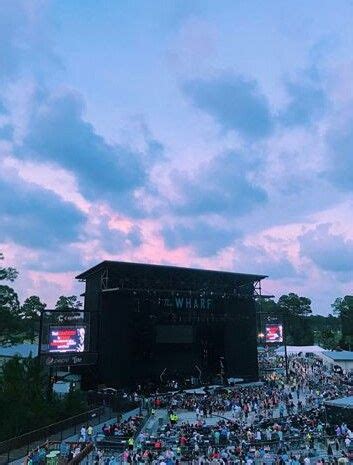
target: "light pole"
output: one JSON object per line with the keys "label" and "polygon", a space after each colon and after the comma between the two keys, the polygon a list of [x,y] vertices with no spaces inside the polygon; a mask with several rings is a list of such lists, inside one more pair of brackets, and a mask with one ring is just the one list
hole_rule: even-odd
{"label": "light pole", "polygon": [[287,321],[285,313],[285,312],[282,308],[282,323],[283,329],[282,327],[283,333],[283,341],[284,347],[285,361],[285,365],[286,381],[288,384],[289,378],[289,370],[288,363],[287,344]]}

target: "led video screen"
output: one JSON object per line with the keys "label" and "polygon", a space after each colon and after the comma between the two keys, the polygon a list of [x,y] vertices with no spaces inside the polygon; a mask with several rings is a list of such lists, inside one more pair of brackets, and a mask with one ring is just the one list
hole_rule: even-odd
{"label": "led video screen", "polygon": [[282,343],[283,341],[283,328],[282,324],[267,324],[265,330],[266,328],[265,338],[267,343]]}
{"label": "led video screen", "polygon": [[85,348],[85,340],[86,328],[83,326],[51,326],[49,330],[49,352],[52,353],[80,352],[84,352]]}

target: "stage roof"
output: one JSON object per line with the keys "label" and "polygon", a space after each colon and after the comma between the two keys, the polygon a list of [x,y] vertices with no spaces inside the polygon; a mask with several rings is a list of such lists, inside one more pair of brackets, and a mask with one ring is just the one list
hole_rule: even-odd
{"label": "stage roof", "polygon": [[102,291],[105,292],[112,290],[123,291],[137,291],[186,292],[207,292],[225,296],[244,295],[261,295],[261,288],[260,281],[268,276],[260,275],[227,272],[225,271],[217,271],[171,266],[112,261],[104,261],[82,273],[75,278],[82,280],[92,279],[95,280],[100,279]]}
{"label": "stage roof", "polygon": [[100,272],[107,267],[110,271],[117,272],[121,272],[125,274],[130,272],[141,271],[145,270],[158,272],[163,270],[172,273],[189,273],[201,275],[223,275],[224,277],[228,277],[239,282],[246,283],[250,283],[261,280],[268,277],[267,275],[249,274],[224,271],[209,270],[166,265],[149,264],[115,261],[104,261],[76,276],[76,279],[85,279],[92,275]]}

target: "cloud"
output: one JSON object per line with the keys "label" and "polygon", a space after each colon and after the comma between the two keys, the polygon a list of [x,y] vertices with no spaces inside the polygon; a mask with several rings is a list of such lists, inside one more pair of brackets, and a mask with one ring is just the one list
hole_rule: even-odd
{"label": "cloud", "polygon": [[0,115],[3,114],[3,115],[7,115],[8,113],[7,109],[3,101],[0,98]]}
{"label": "cloud", "polygon": [[44,13],[46,9],[45,3],[41,0],[32,0],[29,2],[26,0],[6,0],[0,3],[0,80],[12,79],[21,75],[32,73],[42,77],[47,67],[53,63],[57,66],[59,62],[52,50],[47,18]]}
{"label": "cloud", "polygon": [[319,225],[314,229],[307,232],[300,237],[299,238],[301,254],[311,259],[321,270],[337,273],[347,273],[353,271],[353,241],[345,238],[341,235],[330,233],[331,224],[326,223]]}
{"label": "cloud", "polygon": [[31,257],[30,259],[23,262],[23,266],[28,269],[34,271],[57,273],[76,272],[92,265],[95,263],[88,263],[85,261],[81,250],[72,245],[62,245],[64,246],[59,246],[53,250],[39,250],[35,258]]}
{"label": "cloud", "polygon": [[286,82],[286,88],[289,98],[289,102],[286,108],[279,116],[280,123],[287,127],[302,126],[310,125],[314,120],[321,117],[327,108],[328,104],[328,100],[326,94],[321,86],[320,82]]}
{"label": "cloud", "polygon": [[140,228],[136,226],[131,227],[127,232],[113,228],[109,228],[103,221],[98,228],[96,238],[99,239],[102,249],[110,254],[114,255],[118,255],[122,253],[122,251],[126,252],[127,250],[137,248],[142,244],[142,234]]}
{"label": "cloud", "polygon": [[5,126],[0,127],[0,140],[11,140],[13,137],[13,132],[14,130],[12,125],[8,124],[4,125]]}
{"label": "cloud", "polygon": [[18,57],[23,54],[23,49],[21,46],[21,39],[23,39],[24,26],[27,24],[26,12],[24,8],[24,2],[15,0],[2,3],[0,13],[0,78],[2,78],[13,75],[17,69],[17,65]]}
{"label": "cloud", "polygon": [[268,250],[262,245],[250,245],[239,242],[236,245],[234,254],[236,259],[234,261],[236,269],[240,270],[243,272],[263,274],[268,275],[271,280],[290,279],[295,279],[300,278],[300,275],[285,252],[281,250],[279,244],[277,250]]}
{"label": "cloud", "polygon": [[188,226],[180,224],[163,228],[162,233],[165,242],[168,248],[174,249],[179,247],[190,246],[195,249],[198,254],[202,257],[206,257],[215,255],[220,250],[230,245],[239,234],[231,230],[212,225],[201,221]]}
{"label": "cloud", "polygon": [[271,116],[269,106],[266,97],[261,94],[256,81],[233,75],[223,75],[210,79],[198,79],[185,82],[182,88],[185,94],[196,107],[212,116],[225,131],[235,130],[242,136],[247,139],[257,140],[268,136],[272,133],[273,127],[273,120]]}
{"label": "cloud", "polygon": [[325,173],[325,177],[335,186],[341,190],[350,191],[353,189],[353,172],[352,168],[353,162],[353,117],[351,117],[343,127],[333,129],[327,134],[328,154],[328,168]]}
{"label": "cloud", "polygon": [[175,203],[174,208],[177,213],[185,215],[223,214],[227,213],[236,216],[249,212],[254,207],[265,203],[267,199],[267,193],[251,179],[254,169],[253,163],[246,159],[244,155],[233,152],[226,152],[214,158],[204,167],[200,167],[199,173],[193,177],[184,172],[172,172],[172,181],[175,185],[179,193],[181,198]]}
{"label": "cloud", "polygon": [[78,240],[81,229],[85,221],[85,216],[71,204],[63,201],[51,192],[44,189],[36,188],[29,184],[21,183],[0,179],[0,214],[2,218],[0,232],[0,241],[10,241],[27,247],[53,249],[60,245]]}
{"label": "cloud", "polygon": [[96,133],[94,127],[83,119],[83,100],[71,91],[56,97],[44,98],[38,108],[34,113],[29,124],[27,135],[24,140],[22,146],[17,149],[17,154],[23,157],[54,163],[74,173],[78,181],[80,192],[90,200],[104,199],[122,211],[127,211],[131,214],[137,214],[141,209],[134,197],[134,191],[148,184],[148,164],[160,159],[163,148],[159,142],[151,139],[147,144],[149,160],[144,160],[146,155],[122,146],[107,143],[103,137]]}

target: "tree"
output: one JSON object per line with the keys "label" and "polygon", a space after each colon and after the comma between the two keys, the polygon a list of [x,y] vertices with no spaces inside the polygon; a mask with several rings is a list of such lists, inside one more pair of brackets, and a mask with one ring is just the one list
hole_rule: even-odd
{"label": "tree", "polygon": [[287,295],[282,295],[279,299],[277,304],[281,315],[284,318],[286,339],[287,344],[304,345],[310,345],[314,343],[314,333],[311,327],[308,317],[312,312],[311,307],[311,299],[304,297],[300,297],[294,293],[290,293]]}
{"label": "tree", "polygon": [[0,285],[0,308],[5,309],[9,311],[14,315],[19,315],[20,307],[18,296],[14,289],[6,285]]}
{"label": "tree", "polygon": [[294,293],[290,293],[287,295],[283,295],[279,298],[278,303],[279,307],[283,310],[290,314],[298,316],[307,316],[312,313],[311,304],[311,300],[306,297],[300,297]]}
{"label": "tree", "polygon": [[[7,285],[1,283],[0,288],[0,342],[4,344],[10,344],[14,342],[19,329],[18,313],[20,306],[18,297],[14,289]],[[0,267],[0,281],[8,281],[13,282],[19,273],[13,268],[8,267],[6,268]],[[0,253],[0,260],[4,259],[3,253]]]}
{"label": "tree", "polygon": [[259,301],[259,310],[263,313],[269,314],[269,315],[278,313],[278,306],[276,302],[272,299],[268,298],[264,298]]}
{"label": "tree", "polygon": [[39,296],[29,296],[24,302],[20,309],[19,315],[21,319],[27,334],[32,343],[33,343],[38,332],[39,328],[39,323],[41,312],[46,308],[46,304],[41,302]]}
{"label": "tree", "polygon": [[[23,342],[26,338],[30,337],[31,341],[34,341],[38,324],[38,317],[42,308],[45,308],[45,304],[40,301],[39,297],[33,296],[29,297],[21,307],[17,294],[13,288],[5,284],[0,284],[0,343],[5,344],[13,344]],[[17,269],[10,267],[4,268],[0,266],[0,281],[8,281],[13,282],[18,275]],[[0,252],[0,260],[4,260],[4,256]]]}
{"label": "tree", "polygon": [[55,306],[55,310],[62,310],[62,313],[55,315],[51,318],[56,318],[57,323],[61,323],[67,321],[74,315],[78,316],[81,314],[76,310],[80,310],[83,304],[79,301],[77,296],[73,295],[71,296],[60,296]]}
{"label": "tree", "polygon": [[24,320],[29,321],[34,321],[32,320],[38,321],[42,311],[46,308],[46,304],[41,302],[39,297],[37,296],[31,296],[26,299],[21,307],[20,312],[19,314],[23,321]]}
{"label": "tree", "polygon": [[[16,279],[18,275],[18,271],[14,268],[10,267],[4,268],[0,267],[0,281],[5,280],[12,282]],[[2,260],[4,259],[4,255],[0,252],[0,260]]]}
{"label": "tree", "polygon": [[334,314],[338,315],[340,319],[341,324],[342,336],[341,344],[340,345],[344,348],[351,348],[353,344],[353,296],[347,295],[343,298],[336,298],[334,302],[331,306],[333,309]]}
{"label": "tree", "polygon": [[19,317],[19,313],[20,305],[19,300],[17,294],[14,289],[6,285],[0,285],[0,342],[3,344],[13,344],[17,342],[21,332],[22,326]]}
{"label": "tree", "polygon": [[341,336],[339,331],[335,331],[331,329],[323,329],[318,335],[318,342],[322,347],[326,349],[331,350],[337,349],[339,345],[340,339]]}
{"label": "tree", "polygon": [[14,357],[3,364],[0,374],[0,441],[25,433],[31,430],[36,429],[87,410],[87,404],[82,393],[72,392],[63,399],[60,398],[54,394],[49,400],[47,396],[48,390],[48,377],[37,358],[24,358]]}
{"label": "tree", "polygon": [[77,296],[73,295],[71,296],[60,296],[56,303],[55,308],[57,310],[61,310],[65,311],[66,310],[78,310],[82,307],[82,303],[79,301]]}
{"label": "tree", "polygon": [[335,299],[335,300],[331,306],[333,310],[333,313],[337,315],[342,319],[343,318],[350,318],[353,313],[353,296],[349,295],[347,295],[343,298],[340,297]]}

